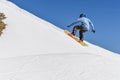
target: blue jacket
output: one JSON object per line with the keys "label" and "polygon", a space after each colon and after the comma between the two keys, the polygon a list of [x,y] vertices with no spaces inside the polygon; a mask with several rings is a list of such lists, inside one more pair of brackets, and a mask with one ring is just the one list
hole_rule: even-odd
{"label": "blue jacket", "polygon": [[88,30],[91,28],[93,30],[94,30],[94,26],[90,19],[86,18],[87,17],[81,17],[83,18],[78,18],[76,21],[69,25],[70,26],[81,25]]}

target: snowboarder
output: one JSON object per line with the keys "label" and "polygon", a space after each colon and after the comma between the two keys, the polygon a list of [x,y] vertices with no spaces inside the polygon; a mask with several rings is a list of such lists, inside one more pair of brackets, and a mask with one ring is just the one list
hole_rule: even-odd
{"label": "snowboarder", "polygon": [[79,18],[74,22],[66,27],[74,26],[72,32],[73,35],[75,35],[77,30],[81,30],[79,32],[79,37],[81,41],[83,41],[83,37],[84,37],[83,33],[89,31],[90,27],[91,27],[93,33],[95,33],[94,25],[93,24],[90,19],[87,18],[85,14],[81,13],[83,14],[80,14]]}

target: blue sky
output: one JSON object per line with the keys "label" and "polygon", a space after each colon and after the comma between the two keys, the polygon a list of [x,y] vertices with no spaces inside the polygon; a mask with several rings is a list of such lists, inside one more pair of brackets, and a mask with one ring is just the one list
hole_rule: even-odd
{"label": "blue sky", "polygon": [[118,0],[99,0],[9,0],[12,2],[16,4],[20,7],[41,18],[52,23],[53,24],[63,29],[67,29],[71,31],[72,30],[72,26],[71,28],[67,28],[66,26],[73,22],[75,20],[79,17],[80,13],[84,13],[86,14],[88,18],[90,18],[94,25],[96,30],[96,32],[94,35],[93,33],[89,31],[90,32],[85,33],[85,40],[89,42],[97,45],[114,52],[120,53],[120,4],[119,6],[120,1]]}

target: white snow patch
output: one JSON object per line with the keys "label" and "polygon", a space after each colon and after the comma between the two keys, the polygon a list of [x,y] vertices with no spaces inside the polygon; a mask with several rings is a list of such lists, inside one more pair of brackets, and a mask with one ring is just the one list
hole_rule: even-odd
{"label": "white snow patch", "polygon": [[2,12],[6,15],[7,19],[3,21],[7,24],[6,28],[3,33],[3,34],[0,38],[0,80],[119,80],[120,78],[119,73],[120,75],[120,55],[114,53],[85,41],[89,46],[88,47],[84,47],[82,46],[77,42],[65,34],[64,34],[63,30],[52,24],[44,20],[39,18],[24,10],[18,7],[12,3],[8,1],[4,0],[0,0],[0,12]]}

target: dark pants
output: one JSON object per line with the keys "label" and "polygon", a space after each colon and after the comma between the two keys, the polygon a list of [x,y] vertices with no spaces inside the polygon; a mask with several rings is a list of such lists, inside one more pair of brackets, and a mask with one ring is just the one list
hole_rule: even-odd
{"label": "dark pants", "polygon": [[75,35],[77,30],[79,30],[79,36],[80,40],[84,41],[83,40],[83,36],[84,37],[83,33],[87,31],[89,31],[81,25],[77,25],[75,26],[74,27],[72,33],[74,35]]}

